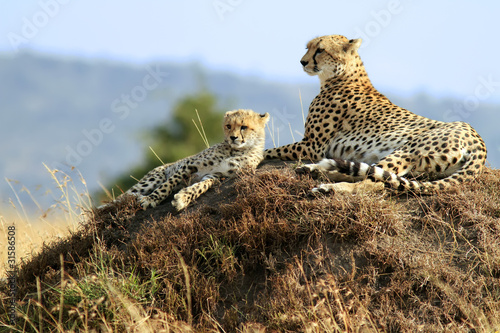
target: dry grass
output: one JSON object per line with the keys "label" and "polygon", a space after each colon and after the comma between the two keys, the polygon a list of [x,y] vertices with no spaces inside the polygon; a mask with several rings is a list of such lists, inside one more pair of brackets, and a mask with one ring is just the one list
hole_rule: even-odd
{"label": "dry grass", "polygon": [[[494,332],[500,328],[500,171],[489,169],[474,182],[462,185],[453,192],[445,192],[430,196],[383,196],[379,194],[339,195],[311,197],[308,190],[317,183],[308,177],[297,177],[290,168],[278,169],[268,167],[212,190],[196,205],[181,214],[173,214],[168,203],[150,211],[140,211],[133,201],[125,201],[110,210],[94,212],[90,221],[66,239],[46,245],[42,253],[20,267],[18,282],[19,310],[23,317],[17,321],[17,330],[36,331],[41,323],[50,331],[81,330],[111,331],[290,332]],[[6,323],[6,297],[1,297],[0,322]],[[1,286],[1,293],[7,294],[7,286]],[[38,289],[35,276],[41,277]],[[60,252],[64,264],[61,270]]]}
{"label": "dry grass", "polygon": [[[60,216],[53,215],[42,217],[31,216],[26,219],[12,212],[12,210],[5,207],[1,209],[4,215],[0,216],[0,244],[7,244],[8,226],[15,226],[16,230],[16,256],[18,261],[26,261],[34,254],[38,253],[42,248],[44,243],[50,240],[59,240],[64,238],[76,230],[77,224]],[[7,246],[0,246],[0,278],[4,278],[6,273],[5,266],[7,262]]]}

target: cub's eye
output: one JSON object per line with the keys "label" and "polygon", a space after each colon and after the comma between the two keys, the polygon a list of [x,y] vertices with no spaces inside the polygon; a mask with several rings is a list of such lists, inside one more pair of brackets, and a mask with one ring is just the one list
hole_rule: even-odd
{"label": "cub's eye", "polygon": [[316,50],[316,54],[320,54],[324,52],[324,49],[323,48],[319,48]]}
{"label": "cub's eye", "polygon": [[231,125],[227,124],[229,125],[226,125],[227,130],[228,129],[231,129]]}
{"label": "cub's eye", "polygon": [[246,130],[248,127],[244,125],[242,127],[241,125],[241,130]]}

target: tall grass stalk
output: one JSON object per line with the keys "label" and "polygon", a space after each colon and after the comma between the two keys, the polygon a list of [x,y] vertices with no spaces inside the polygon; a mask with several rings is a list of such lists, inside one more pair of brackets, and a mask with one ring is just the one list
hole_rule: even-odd
{"label": "tall grass stalk", "polygon": [[[155,156],[160,162],[162,165],[165,164],[161,158],[159,156],[150,145],[149,148]],[[134,180],[139,181],[139,180],[131,176]]]}
{"label": "tall grass stalk", "polygon": [[[192,119],[192,121],[196,128],[202,139],[205,144],[206,148],[208,148],[210,147],[208,139],[204,129],[203,124],[199,115],[199,113],[197,109],[195,109],[196,114],[198,119],[199,125],[199,127],[196,123],[194,119]],[[201,131],[200,129],[201,127]]]}

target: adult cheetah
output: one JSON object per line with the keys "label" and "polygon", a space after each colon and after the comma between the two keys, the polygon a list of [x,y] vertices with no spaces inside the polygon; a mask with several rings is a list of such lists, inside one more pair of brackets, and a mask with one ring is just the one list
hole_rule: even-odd
{"label": "adult cheetah", "polygon": [[[317,37],[307,44],[307,52],[300,61],[306,74],[319,76],[321,86],[320,92],[311,103],[305,126],[304,136],[302,141],[265,151],[265,159],[308,160],[320,163],[304,165],[298,172],[329,171],[332,181],[345,181],[341,183],[321,185],[312,191],[345,191],[354,192],[363,184],[384,184],[394,190],[421,192],[443,189],[473,178],[482,170],[486,159],[486,147],[481,137],[469,124],[462,122],[447,123],[422,117],[395,105],[372,86],[358,53],[361,39],[351,39],[338,35]],[[353,184],[344,183],[347,181],[364,181]]]}

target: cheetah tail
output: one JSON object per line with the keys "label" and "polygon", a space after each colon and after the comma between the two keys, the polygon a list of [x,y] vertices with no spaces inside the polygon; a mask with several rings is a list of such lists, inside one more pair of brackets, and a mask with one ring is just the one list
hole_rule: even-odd
{"label": "cheetah tail", "polygon": [[433,191],[446,189],[454,184],[459,184],[471,178],[480,171],[473,172],[473,169],[475,160],[469,156],[463,166],[453,174],[445,178],[433,181],[424,181],[408,180],[407,178],[398,176],[394,173],[387,171],[377,166],[372,166],[362,162],[354,162],[336,158],[328,159],[323,159],[319,164],[324,170],[331,171],[336,171],[350,176],[366,178],[376,181],[384,182],[385,186],[392,191],[397,192],[412,192],[425,194]]}

